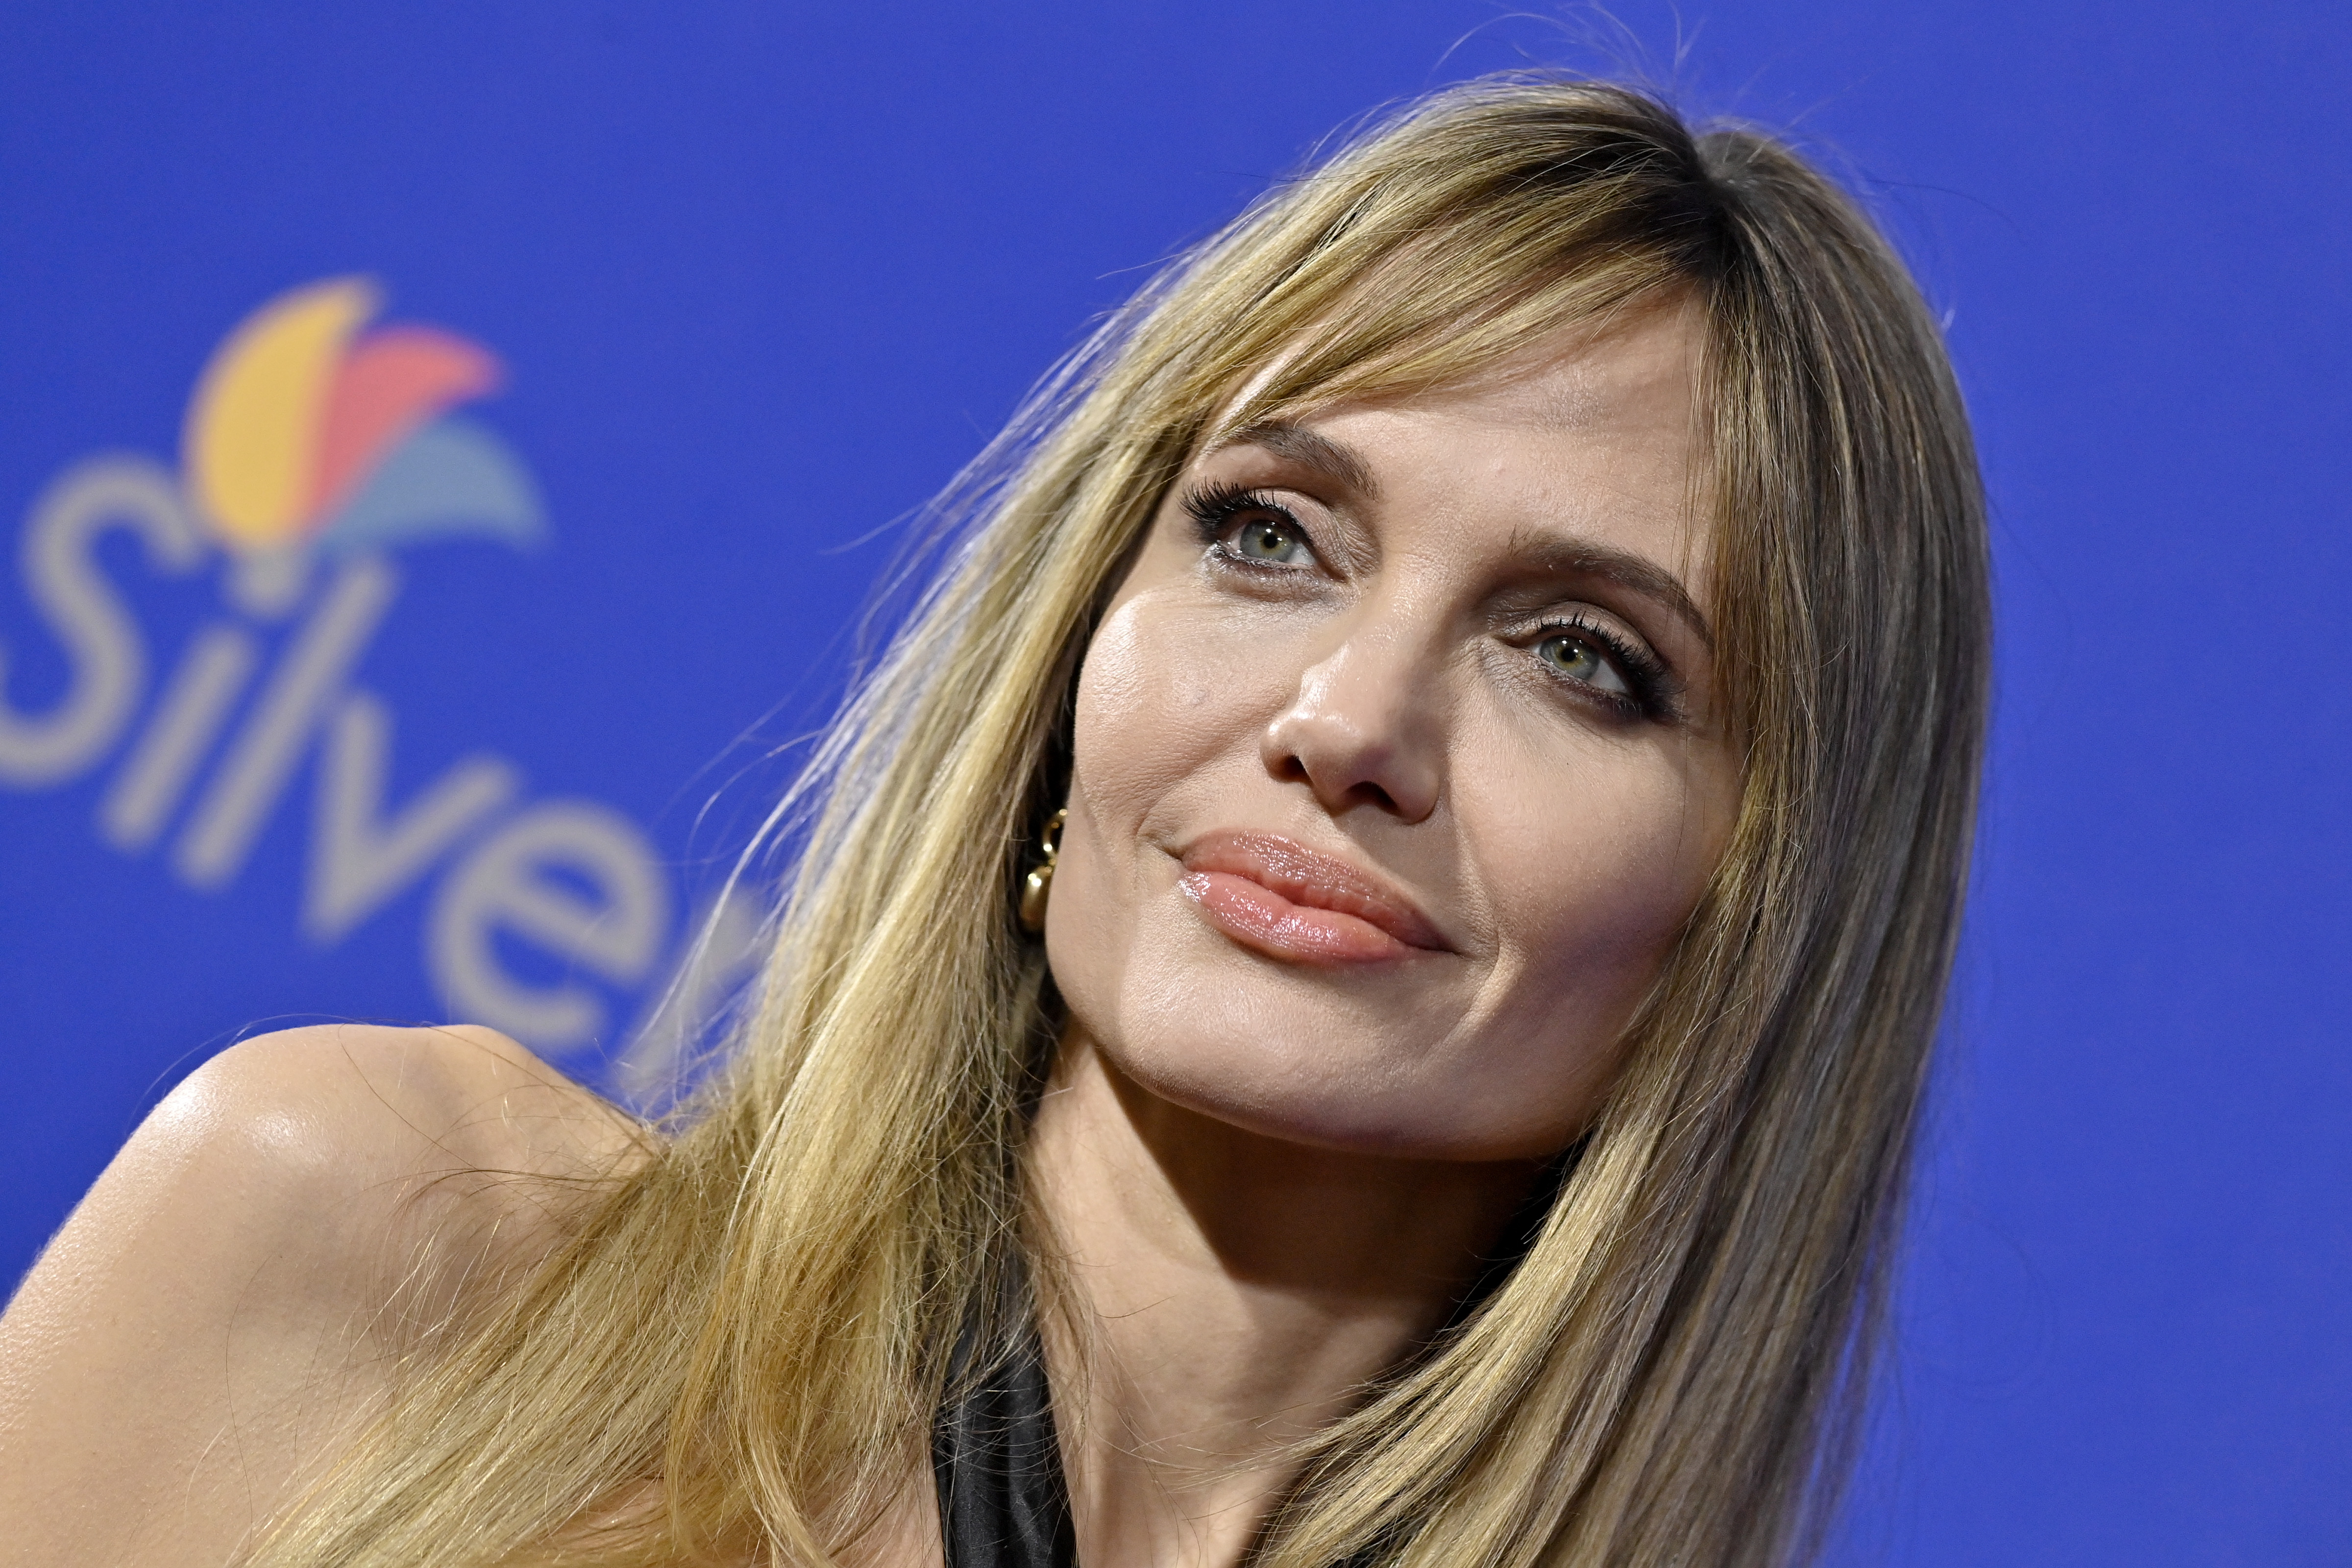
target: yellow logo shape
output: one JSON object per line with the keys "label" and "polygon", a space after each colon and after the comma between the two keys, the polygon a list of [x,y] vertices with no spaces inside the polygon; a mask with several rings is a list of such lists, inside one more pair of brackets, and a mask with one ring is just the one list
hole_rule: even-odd
{"label": "yellow logo shape", "polygon": [[184,440],[186,469],[194,498],[225,540],[242,549],[264,550],[293,544],[302,536],[312,500],[331,387],[354,333],[377,310],[381,297],[370,281],[356,278],[328,280],[290,292],[246,321],[211,358],[192,403]]}

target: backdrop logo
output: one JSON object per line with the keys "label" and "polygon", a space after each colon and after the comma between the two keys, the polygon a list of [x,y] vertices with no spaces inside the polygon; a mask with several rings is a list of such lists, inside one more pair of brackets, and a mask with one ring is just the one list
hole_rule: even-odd
{"label": "backdrop logo", "polygon": [[202,521],[238,563],[234,586],[250,604],[264,609],[299,594],[307,563],[316,552],[351,552],[446,532],[482,532],[530,544],[542,532],[541,511],[527,473],[493,432],[446,411],[496,389],[501,368],[487,351],[461,337],[426,326],[394,325],[360,332],[380,305],[377,290],[365,279],[345,279],[299,289],[270,302],[239,326],[211,358],[188,408],[184,459],[189,495]]}
{"label": "backdrop logo", "polygon": [[[584,798],[529,798],[520,767],[489,752],[458,758],[403,802],[386,799],[395,721],[393,703],[355,677],[400,588],[389,549],[467,533],[528,547],[548,533],[530,474],[497,433],[452,410],[497,390],[502,369],[487,349],[436,327],[394,323],[368,329],[381,295],[367,279],[336,279],[293,289],[268,302],[232,331],[204,366],[186,412],[180,473],[140,454],[105,453],[71,465],[34,500],[19,559],[24,595],[62,652],[69,673],[63,694],[37,712],[15,707],[0,643],[0,784],[24,791],[61,787],[120,755],[100,793],[95,826],[103,842],[134,858],[160,848],[173,877],[195,892],[221,892],[236,881],[305,761],[316,762],[298,927],[313,944],[337,943],[422,879],[437,873],[418,956],[453,1013],[495,1025],[543,1049],[564,1050],[611,1037],[608,992],[640,992],[654,976],[675,924],[670,880],[639,826],[609,805]],[[100,568],[94,546],[113,531],[134,537],[152,573],[181,578],[218,564],[223,612],[199,624],[150,702],[150,638],[131,605]],[[735,969],[752,926],[747,909],[725,910],[671,1000],[689,1018]],[[620,1086],[649,1090],[681,1032],[641,1029]]]}

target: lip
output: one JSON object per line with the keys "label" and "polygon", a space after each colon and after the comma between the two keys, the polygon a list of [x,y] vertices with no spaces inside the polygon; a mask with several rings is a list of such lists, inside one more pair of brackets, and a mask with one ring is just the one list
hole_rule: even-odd
{"label": "lip", "polygon": [[1369,871],[1317,852],[1280,834],[1217,830],[1192,840],[1178,857],[1184,871],[1177,885],[1213,927],[1242,945],[1284,961],[1329,966],[1391,963],[1449,948],[1433,926],[1402,893]]}

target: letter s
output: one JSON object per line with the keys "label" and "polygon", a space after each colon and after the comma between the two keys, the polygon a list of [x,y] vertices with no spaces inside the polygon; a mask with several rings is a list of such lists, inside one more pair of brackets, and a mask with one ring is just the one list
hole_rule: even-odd
{"label": "letter s", "polygon": [[79,462],[48,484],[30,510],[23,537],[21,564],[26,595],[70,658],[72,680],[64,700],[47,714],[26,715],[5,701],[6,654],[0,647],[0,784],[31,789],[61,783],[96,763],[132,716],[147,684],[147,654],[142,632],[91,557],[95,538],[110,528],[126,526],[142,538],[151,563],[177,576],[199,565],[206,550],[170,474],[152,461],[134,456],[106,456]]}

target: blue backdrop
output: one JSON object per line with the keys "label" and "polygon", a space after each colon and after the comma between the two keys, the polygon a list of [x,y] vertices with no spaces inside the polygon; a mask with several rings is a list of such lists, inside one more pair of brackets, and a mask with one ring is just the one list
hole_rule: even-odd
{"label": "blue backdrop", "polygon": [[[622,1090],[658,1067],[665,1036],[640,1020],[783,765],[761,759],[824,711],[897,520],[947,479],[1083,325],[1359,110],[1460,76],[1528,61],[1601,64],[1570,29],[1476,0],[972,5],[100,5],[17,0],[0,28],[0,1265],[13,1277],[161,1091],[237,1034],[285,1018],[483,1016]],[[1856,1564],[2312,1564],[2352,1562],[2347,1002],[2346,485],[2347,14],[2338,7],[1722,1],[1619,8],[1629,34],[1694,105],[1790,127],[1831,153],[1890,222],[1948,319],[1993,486],[2000,617],[1999,709],[1983,858],[1906,1278],[1901,1342],[1841,1549]],[[206,529],[176,499],[211,483],[244,531]],[[323,450],[351,501],[292,481]],[[284,546],[324,521],[306,578]]]}

